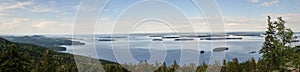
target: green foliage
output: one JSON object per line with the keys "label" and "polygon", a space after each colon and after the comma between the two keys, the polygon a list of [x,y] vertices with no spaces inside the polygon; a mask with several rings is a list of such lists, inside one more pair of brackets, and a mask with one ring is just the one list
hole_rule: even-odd
{"label": "green foliage", "polygon": [[[78,70],[74,59],[74,55],[70,54],[57,52],[53,51],[48,48],[40,46],[29,44],[21,43],[17,43],[11,42],[7,40],[0,37],[0,63],[0,72],[77,72]],[[94,62],[100,60],[82,56],[77,56],[81,59],[86,60],[90,59],[91,60]],[[116,63],[100,59],[101,63],[104,64],[116,64]],[[79,64],[85,63],[85,61],[79,61]]]}
{"label": "green foliage", "polygon": [[177,71],[175,70],[179,69],[179,65],[177,63],[175,59],[174,62],[172,66],[170,67],[172,67],[171,70],[173,71]]}
{"label": "green foliage", "polygon": [[32,69],[31,60],[30,62],[29,57],[27,53],[18,52],[18,50],[19,50],[15,44],[10,44],[12,45],[1,45],[2,51],[1,50],[0,63],[1,63],[0,67],[0,71],[3,72],[26,72],[30,71],[31,67]]}
{"label": "green foliage", "polygon": [[[121,66],[122,65],[116,64],[105,64],[104,67],[105,71],[108,72],[129,72],[129,71]],[[140,72],[141,72],[141,71],[140,70]]]}
{"label": "green foliage", "polygon": [[284,26],[286,22],[280,17],[279,16],[277,21],[271,21],[271,19],[272,18],[268,17],[268,29],[265,34],[266,35],[264,45],[262,49],[259,51],[264,54],[263,55],[261,60],[263,60],[262,67],[266,68],[268,70],[278,70],[283,71],[285,68],[286,70],[285,65],[290,62],[293,64],[291,65],[298,67],[299,65],[299,59],[294,59],[300,56],[298,55],[294,55],[298,53],[296,53],[296,48],[295,48],[291,46],[291,42],[297,38],[295,36],[294,38],[293,32],[292,30]]}
{"label": "green foliage", "polygon": [[169,70],[165,62],[164,62],[161,67],[160,66],[156,72],[169,72]]}
{"label": "green foliage", "polygon": [[[100,72],[106,71],[107,72],[129,72],[129,70],[135,72],[153,72],[153,70],[155,70],[154,72],[206,72],[206,69],[210,66],[214,66],[212,65],[207,65],[207,64],[203,62],[202,65],[198,66],[194,64],[179,66],[175,60],[173,64],[173,65],[168,66],[165,62],[160,65],[158,64],[152,65],[154,64],[149,64],[145,62],[141,62],[141,63],[135,65],[131,64],[118,64],[113,62],[102,60],[100,60],[103,66],[96,65],[98,61],[99,60],[83,56],[78,56],[80,60],[77,61],[80,63],[75,63],[73,55],[69,54],[56,52],[44,47],[29,44],[17,43],[10,42],[0,38],[1,59],[0,60],[1,66],[0,68],[1,72],[5,72],[9,71],[20,72],[78,72],[78,70],[84,71],[87,72],[93,72],[101,70]],[[237,58],[236,58],[231,61],[228,62],[224,59],[221,71],[222,72],[263,72],[274,71],[272,70],[268,70],[264,64],[265,62],[264,60],[260,60],[256,63],[254,59],[249,60],[244,62],[239,62]],[[104,67],[104,70],[99,69]],[[10,58],[8,58],[10,56],[14,56]],[[76,66],[76,65],[80,65],[81,66]],[[88,63],[86,63],[87,61],[88,59]]]}
{"label": "green foliage", "polygon": [[[196,72],[206,72],[206,70],[208,66],[205,62],[202,62],[202,65],[197,67],[197,68]],[[226,63],[226,62],[225,61],[225,63]]]}

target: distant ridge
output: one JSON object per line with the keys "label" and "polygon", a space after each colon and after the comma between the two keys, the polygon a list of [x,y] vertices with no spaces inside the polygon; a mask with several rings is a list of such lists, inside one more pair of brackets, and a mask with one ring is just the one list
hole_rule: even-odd
{"label": "distant ridge", "polygon": [[0,38],[0,44],[10,44],[13,43],[1,37]]}

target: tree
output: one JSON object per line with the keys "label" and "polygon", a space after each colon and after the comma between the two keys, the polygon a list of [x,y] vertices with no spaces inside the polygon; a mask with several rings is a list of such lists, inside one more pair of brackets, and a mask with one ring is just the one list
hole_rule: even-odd
{"label": "tree", "polygon": [[206,70],[208,66],[204,61],[203,61],[201,66],[198,66],[196,72],[206,72]]}
{"label": "tree", "polygon": [[154,72],[168,72],[168,67],[164,61],[162,65],[162,66],[158,68],[159,69]]}
{"label": "tree", "polygon": [[240,67],[241,63],[240,65],[239,62],[237,58],[234,58],[233,60],[227,63],[227,70],[231,72],[241,72],[241,65]]}
{"label": "tree", "polygon": [[251,58],[250,68],[251,70],[249,71],[254,72],[255,72],[257,68],[257,64],[254,58]]}
{"label": "tree", "polygon": [[43,71],[54,71],[54,69],[51,69],[53,64],[53,62],[51,65],[52,57],[50,55],[51,50],[49,49],[45,50],[45,51],[42,58],[41,63],[41,67],[43,68],[39,68]]}
{"label": "tree", "polygon": [[179,66],[180,67],[177,63],[175,59],[174,62],[172,66],[170,67],[172,67],[171,70],[175,72],[178,68],[179,70]]}
{"label": "tree", "polygon": [[1,62],[0,68],[0,72],[30,72],[32,67],[31,62],[29,59],[29,55],[26,53],[19,52],[19,50],[15,44],[12,44],[8,45],[2,45],[1,44],[2,50],[0,58],[0,64]]}
{"label": "tree", "polygon": [[227,66],[226,68],[227,64],[226,59],[224,59],[223,62],[222,69],[221,67],[221,72],[227,72]]}
{"label": "tree", "polygon": [[296,55],[296,48],[294,48],[291,44],[292,41],[296,39],[296,37],[294,37],[293,32],[292,30],[286,27],[285,26],[286,21],[282,20],[282,17],[278,17],[278,20],[276,21],[271,21],[271,19],[268,15],[268,20],[267,18],[268,23],[268,27],[266,32],[265,33],[266,37],[265,38],[264,46],[263,47],[260,51],[263,55],[261,60],[264,60],[265,64],[264,66],[266,66],[267,70],[279,70],[283,69],[284,65],[289,62],[295,63],[300,60],[294,61],[293,61]]}

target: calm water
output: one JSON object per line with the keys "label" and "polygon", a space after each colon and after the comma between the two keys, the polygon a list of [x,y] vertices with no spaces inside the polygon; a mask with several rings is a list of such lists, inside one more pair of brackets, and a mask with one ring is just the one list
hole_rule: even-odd
{"label": "calm water", "polygon": [[[93,40],[90,36],[79,35],[73,37],[79,39],[73,39],[79,41],[86,43],[86,45],[79,45],[65,46],[68,50],[64,52],[80,55],[89,56],[93,57],[112,61],[120,63],[137,62],[146,60],[148,63],[152,63],[165,61],[168,65],[172,64],[175,60],[181,65],[193,63],[200,64],[204,61],[204,62],[209,63],[212,54],[221,54],[219,55],[225,54],[225,59],[230,60],[233,58],[237,58],[241,61],[247,60],[253,57],[257,60],[260,56],[262,55],[258,53],[262,46],[263,42],[263,37],[253,36],[239,36],[243,38],[242,40],[227,40],[225,45],[223,41],[217,40],[212,41],[210,40],[201,40],[198,38],[193,38],[196,40],[190,41],[174,41],[174,39],[164,39],[164,41],[152,41],[152,38],[146,37],[141,36],[129,39],[120,37],[118,38],[113,38],[117,41],[101,41]],[[122,60],[121,61],[122,57],[127,57],[128,53],[126,53],[126,50],[129,50],[131,55],[135,61],[130,61]],[[229,50],[220,52],[215,52],[211,51],[216,47],[229,47]],[[200,51],[204,51],[206,52],[200,55]],[[91,52],[97,52],[97,54],[91,54]],[[257,53],[248,53],[254,51]],[[98,38],[100,36],[95,36]]]}

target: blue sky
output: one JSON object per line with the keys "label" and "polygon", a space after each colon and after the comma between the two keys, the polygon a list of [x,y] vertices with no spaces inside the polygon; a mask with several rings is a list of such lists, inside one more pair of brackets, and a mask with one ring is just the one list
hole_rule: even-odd
{"label": "blue sky", "polygon": [[[77,9],[81,1],[82,0],[0,0],[0,33],[3,34],[71,34],[73,29],[73,21],[76,16],[76,11],[81,9]],[[300,13],[300,0],[216,0],[224,20],[225,27],[226,31],[264,31],[266,28],[266,16],[269,15],[275,18],[276,17],[281,16],[287,21],[287,25],[295,31],[300,31]],[[100,25],[97,25],[95,31],[98,33],[110,33],[114,27],[114,23],[122,13],[122,11],[126,9],[131,5],[142,0],[111,0],[105,8],[99,20]],[[210,30],[204,20],[205,18],[195,5],[192,0],[163,0],[177,7],[192,23],[197,32],[205,32]],[[134,32],[171,32],[170,28],[158,22],[148,22],[136,28]],[[180,21],[175,21],[178,26],[184,27],[185,23]],[[119,22],[127,22],[131,20],[121,21]],[[137,12],[136,15],[140,15]],[[163,13],[157,13],[158,15]]]}

